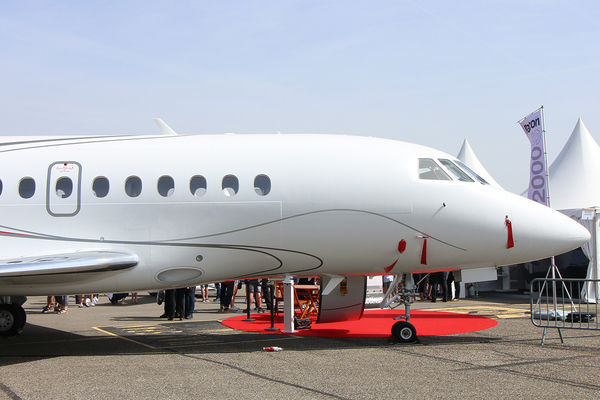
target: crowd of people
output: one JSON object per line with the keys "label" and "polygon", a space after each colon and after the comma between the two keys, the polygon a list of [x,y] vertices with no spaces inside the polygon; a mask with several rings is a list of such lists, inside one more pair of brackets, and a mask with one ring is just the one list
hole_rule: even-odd
{"label": "crowd of people", "polygon": [[[64,314],[67,312],[69,303],[69,296],[63,295],[56,295],[54,296],[47,296],[47,304],[42,308],[42,313],[48,313],[53,312],[57,314]],[[88,307],[94,307],[98,302],[100,294],[90,294],[88,295],[75,295],[75,301],[79,308]],[[106,294],[107,297],[112,304],[126,304],[125,299],[130,293],[120,293],[118,294]],[[136,304],[138,303],[136,291],[135,293],[131,293],[132,299],[132,304]]]}
{"label": "crowd of people", "polygon": [[441,302],[453,301],[457,301],[460,296],[460,285],[455,279],[454,273],[451,271],[449,272],[438,272],[427,274],[413,274],[413,279],[416,285],[418,283],[418,291],[420,295],[419,300],[426,301],[436,302],[441,293]]}
{"label": "crowd of people", "polygon": [[[235,305],[235,300],[238,289],[245,283],[249,294],[249,305],[255,304],[254,311],[261,313],[271,309],[269,279],[251,279],[242,281],[227,281],[215,283],[216,296],[212,302],[220,302],[219,312],[226,313],[234,313],[240,310]],[[164,312],[160,317],[169,320],[175,320],[192,319],[196,301],[196,287],[181,288],[164,290],[157,293],[159,306],[164,303]],[[69,296],[60,296],[47,296],[47,304],[42,308],[42,313],[52,313],[63,314],[67,312],[69,300]],[[91,294],[89,295],[75,295],[75,301],[79,308],[93,307],[98,303],[99,294]],[[126,299],[131,293],[110,293],[105,295],[113,305],[122,305],[127,304]],[[209,293],[209,285],[200,285],[199,302],[210,302]],[[131,295],[131,304],[138,304],[138,293],[134,291]],[[242,312],[248,312],[248,307]],[[262,307],[266,303],[266,309]],[[262,296],[266,293],[267,297]]]}
{"label": "crowd of people", "polygon": [[[234,313],[240,310],[235,306],[236,296],[239,289],[245,284],[248,301],[244,313],[251,311],[254,302],[254,311],[260,313],[271,310],[271,287],[268,279],[251,279],[247,280],[231,280],[214,283],[216,295],[212,302],[220,302],[219,313]],[[429,274],[412,274],[413,281],[418,287],[419,296],[418,300],[436,302],[441,295],[442,302],[457,301],[460,294],[460,287],[452,272],[437,272]],[[157,292],[159,306],[164,303],[164,312],[160,317],[171,321],[176,319],[181,320],[193,318],[196,300],[196,287],[185,287]],[[67,312],[69,300],[67,296],[47,296],[47,305],[43,308],[42,313],[54,312],[58,314],[63,314]],[[93,307],[98,303],[99,294],[90,294],[88,295],[76,295],[75,300],[78,307]],[[113,293],[105,295],[113,305],[122,305],[127,304],[125,299],[130,293]],[[198,296],[200,302],[210,302],[209,293],[209,284],[200,285],[200,292]],[[384,275],[382,289],[385,294],[394,279],[394,275]],[[132,292],[131,297],[131,304],[138,304],[137,292]],[[454,288],[453,292],[451,284]]]}
{"label": "crowd of people", "polygon": [[[234,313],[240,310],[235,306],[236,296],[239,289],[245,284],[247,290],[249,302],[243,312],[247,313],[254,302],[255,306],[254,311],[261,313],[271,309],[270,288],[268,279],[252,279],[243,281],[231,280],[215,283],[216,296],[213,302],[220,302],[219,313]],[[193,318],[193,314],[195,302],[195,288],[185,288],[181,289],[166,290],[164,297],[164,313],[160,316],[169,320],[178,318],[180,320]],[[200,290],[201,302],[210,302],[209,296],[208,285],[201,285]],[[263,309],[263,303],[267,305]]]}

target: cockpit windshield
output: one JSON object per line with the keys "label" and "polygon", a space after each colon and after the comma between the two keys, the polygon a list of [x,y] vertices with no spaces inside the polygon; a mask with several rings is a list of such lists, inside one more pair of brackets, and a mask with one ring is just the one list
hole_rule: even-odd
{"label": "cockpit windshield", "polygon": [[476,182],[471,177],[450,160],[446,159],[439,159],[439,160],[459,181],[466,182]]}
{"label": "cockpit windshield", "polygon": [[485,179],[480,176],[467,166],[465,164],[458,160],[454,161],[463,169],[466,171],[480,183],[485,185],[489,185],[489,184]]}
{"label": "cockpit windshield", "polygon": [[448,174],[432,159],[426,158],[419,158],[419,178],[425,180],[452,180]]}
{"label": "cockpit windshield", "polygon": [[[453,180],[452,176],[457,180],[463,182],[478,182],[485,185],[490,185],[487,181],[472,170],[459,160],[441,159],[441,158],[437,160],[443,165],[444,169],[434,159],[426,158],[419,158],[419,178],[423,180]],[[450,172],[451,176],[446,171],[446,170]]]}

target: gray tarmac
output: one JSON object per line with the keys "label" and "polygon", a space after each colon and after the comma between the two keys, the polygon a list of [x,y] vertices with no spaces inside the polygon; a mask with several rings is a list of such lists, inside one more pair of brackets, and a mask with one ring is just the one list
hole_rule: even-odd
{"label": "gray tarmac", "polygon": [[[112,305],[104,295],[96,307],[78,308],[72,301],[67,314],[41,314],[46,298],[32,296],[25,305],[28,322],[21,336],[0,339],[0,399],[110,399],[137,398],[176,399],[187,398],[222,399],[237,397],[247,399],[380,399],[404,398],[425,399],[441,398],[546,399],[600,399],[600,331],[563,330],[565,344],[561,343],[556,329],[549,329],[545,346],[541,345],[542,330],[529,321],[529,300],[486,297],[444,303],[416,302],[413,309],[431,309],[478,314],[498,319],[498,326],[484,331],[444,336],[420,337],[420,344],[391,346],[386,338],[317,338],[240,332],[225,327],[219,322],[232,314],[219,314],[217,303],[197,302],[193,320],[169,321],[158,318],[163,310],[150,295],[142,294],[138,305]],[[281,352],[266,352],[261,349],[266,346],[283,347]],[[243,308],[243,297],[238,297],[238,307]]]}

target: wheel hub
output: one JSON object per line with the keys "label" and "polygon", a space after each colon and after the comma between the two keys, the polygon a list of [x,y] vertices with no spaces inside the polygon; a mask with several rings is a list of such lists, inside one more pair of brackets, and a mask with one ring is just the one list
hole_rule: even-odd
{"label": "wheel hub", "polygon": [[412,332],[410,328],[406,327],[400,330],[400,335],[404,340],[408,340],[412,338]]}
{"label": "wheel hub", "polygon": [[10,329],[14,324],[14,318],[12,314],[6,311],[0,311],[0,331],[5,331]]}

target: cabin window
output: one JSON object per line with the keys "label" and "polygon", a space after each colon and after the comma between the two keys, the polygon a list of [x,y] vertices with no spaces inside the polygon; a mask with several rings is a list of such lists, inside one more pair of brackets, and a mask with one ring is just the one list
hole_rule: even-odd
{"label": "cabin window", "polygon": [[103,177],[98,177],[93,181],[92,188],[93,192],[95,196],[99,198],[103,198],[107,196],[109,192],[109,182],[107,178]]}
{"label": "cabin window", "polygon": [[125,183],[125,188],[126,194],[130,197],[137,197],[141,194],[142,188],[142,182],[140,178],[136,176],[132,176],[128,178],[127,179]]}
{"label": "cabin window", "polygon": [[462,170],[455,164],[451,161],[447,159],[439,159],[439,160],[459,181],[466,182],[475,182],[469,175]]}
{"label": "cabin window", "polygon": [[55,192],[58,197],[64,199],[70,197],[73,191],[73,184],[72,180],[68,177],[61,177],[56,181],[55,188]]}
{"label": "cabin window", "polygon": [[257,175],[254,181],[254,189],[256,193],[260,196],[265,196],[270,193],[271,187],[271,182],[269,177],[265,175]]}
{"label": "cabin window", "polygon": [[163,197],[167,197],[171,196],[174,192],[174,186],[175,186],[173,178],[169,176],[163,176],[159,178],[157,187],[159,194]]}
{"label": "cabin window", "polygon": [[468,173],[478,181],[482,184],[486,185],[490,185],[489,184],[486,180],[476,173],[462,162],[457,160],[456,163]]}
{"label": "cabin window", "polygon": [[35,193],[35,181],[31,178],[27,177],[22,179],[19,184],[19,194],[22,198],[27,199],[31,198]]}
{"label": "cabin window", "polygon": [[1,180],[0,181],[0,196],[2,194],[3,186],[3,184]]}
{"label": "cabin window", "polygon": [[450,176],[432,159],[425,158],[421,158],[419,161],[419,178],[425,180],[451,180]]}
{"label": "cabin window", "polygon": [[190,181],[190,191],[194,196],[199,197],[203,196],[206,193],[207,189],[207,182],[206,180],[203,176],[197,175],[193,177],[192,177]]}
{"label": "cabin window", "polygon": [[236,195],[239,189],[239,183],[238,178],[232,175],[228,175],[223,178],[222,185],[222,189],[223,193],[227,196],[232,196]]}

